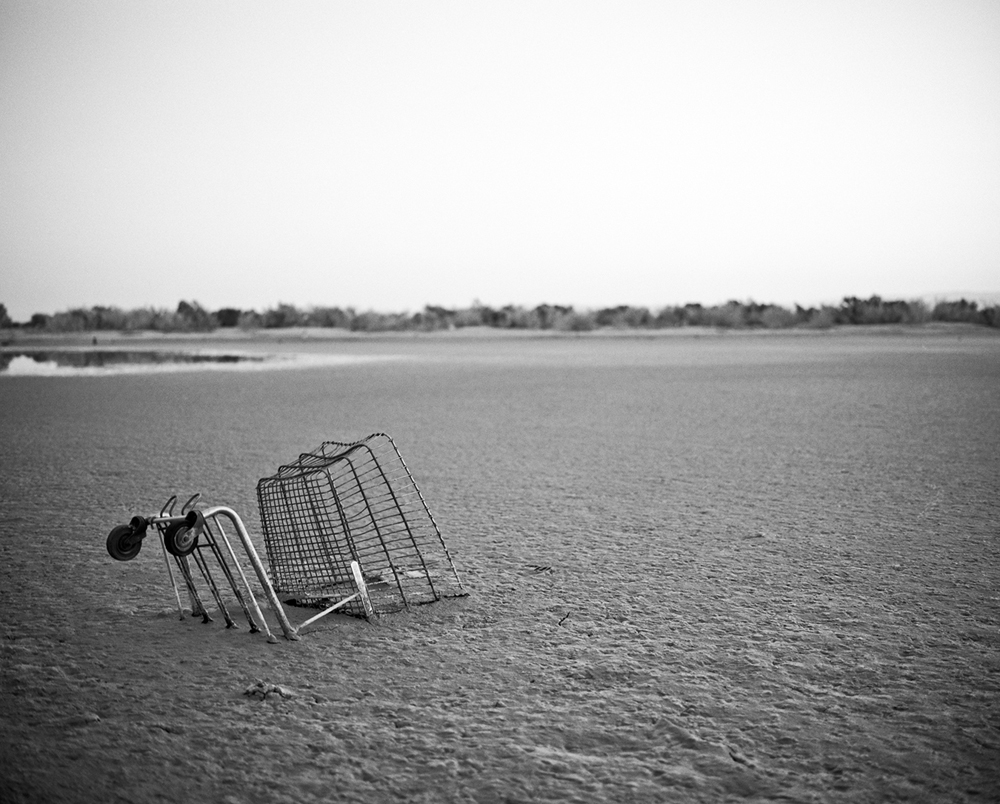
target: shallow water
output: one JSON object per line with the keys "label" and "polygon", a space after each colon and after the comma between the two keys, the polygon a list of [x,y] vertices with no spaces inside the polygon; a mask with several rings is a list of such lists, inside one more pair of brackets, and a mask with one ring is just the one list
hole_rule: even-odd
{"label": "shallow water", "polygon": [[[3,767],[13,800],[75,798],[49,776],[60,752],[77,758],[61,771],[100,800],[155,796],[208,798],[321,800],[333,785],[344,800],[395,797],[432,800],[719,800],[746,796],[800,800],[981,799],[996,795],[1000,678],[1000,340],[990,335],[832,335],[691,338],[373,339],[328,343],[250,344],[250,354],[302,354],[343,359],[279,372],[191,372],[0,378],[0,600],[4,626]],[[172,596],[155,554],[119,565],[104,552],[106,531],[137,513],[153,513],[171,493],[235,507],[257,535],[255,481],[324,440],[352,440],[380,430],[392,434],[439,523],[471,597],[368,627],[339,617],[299,643],[255,644],[252,637],[170,618]],[[260,720],[239,693],[255,677],[266,677],[312,696]],[[144,753],[144,772],[130,777],[114,749],[126,737]],[[247,764],[225,747],[235,735],[270,758]],[[199,722],[196,759],[169,735]],[[82,710],[100,721],[64,728]]]}
{"label": "shallow water", "polygon": [[163,373],[218,371],[253,371],[347,365],[397,359],[394,355],[373,356],[338,354],[225,352],[196,350],[179,351],[83,348],[70,349],[0,350],[0,377],[36,376],[91,377],[137,374],[143,375]]}

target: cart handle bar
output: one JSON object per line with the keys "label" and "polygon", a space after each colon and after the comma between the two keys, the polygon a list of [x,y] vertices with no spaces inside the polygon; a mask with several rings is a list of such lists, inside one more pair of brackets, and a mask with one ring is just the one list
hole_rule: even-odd
{"label": "cart handle bar", "polygon": [[191,510],[186,514],[182,516],[164,516],[160,515],[147,517],[139,516],[135,516],[130,520],[129,525],[135,533],[143,532],[151,525],[167,527],[176,524],[185,524],[189,527],[194,527],[203,525],[204,520],[200,512],[195,510]]}
{"label": "cart handle bar", "polygon": [[[292,627],[278,599],[270,580],[243,522],[234,510],[225,506],[214,506],[203,511],[191,510],[182,516],[152,516],[148,517],[134,516],[129,524],[135,534],[144,536],[149,525],[153,525],[166,527],[178,523],[186,524],[188,527],[201,529],[206,525],[205,520],[210,519],[218,526],[218,517],[222,516],[228,519],[234,527],[266,596],[272,610],[278,620],[286,639],[293,640],[299,639],[296,629]],[[239,564],[230,545],[229,550],[238,568]],[[256,602],[252,592],[249,588],[251,599]],[[263,626],[267,629],[266,620]]]}

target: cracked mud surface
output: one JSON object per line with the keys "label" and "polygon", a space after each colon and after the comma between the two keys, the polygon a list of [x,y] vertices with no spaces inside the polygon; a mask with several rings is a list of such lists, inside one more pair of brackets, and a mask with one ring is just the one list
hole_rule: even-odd
{"label": "cracked mud surface", "polygon": [[[246,348],[393,355],[400,359],[278,372],[0,379],[0,619],[0,791],[5,802],[218,801],[993,801],[1000,791],[1000,337],[954,328],[938,332],[660,338],[415,338],[252,344]],[[254,483],[288,458],[327,438],[359,438],[377,430],[392,434],[437,518],[470,596],[367,622],[332,614],[295,641],[269,645],[262,636],[178,616],[160,555],[149,544],[132,563],[113,562],[104,549],[105,534],[134,513],[153,513],[172,492],[235,507],[259,542]]]}

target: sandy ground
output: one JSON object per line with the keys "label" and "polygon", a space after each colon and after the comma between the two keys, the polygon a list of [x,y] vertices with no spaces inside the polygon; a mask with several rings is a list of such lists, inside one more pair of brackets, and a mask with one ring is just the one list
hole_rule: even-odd
{"label": "sandy ground", "polygon": [[[765,336],[524,338],[458,337],[240,341],[240,349],[334,354],[383,360],[291,370],[84,377],[0,377],[0,797],[4,802],[221,801],[996,801],[1000,795],[1000,337],[983,329],[941,329]],[[383,429],[393,435],[432,507],[471,596],[367,622],[334,614],[295,642],[266,643],[262,636],[177,615],[162,560],[150,545],[132,563],[113,562],[103,546],[108,529],[136,513],[153,513],[171,493],[194,493],[241,511],[257,536],[255,480],[326,438],[357,438]],[[257,681],[281,688],[266,696],[244,694]],[[219,341],[183,340],[185,348],[219,348]]]}

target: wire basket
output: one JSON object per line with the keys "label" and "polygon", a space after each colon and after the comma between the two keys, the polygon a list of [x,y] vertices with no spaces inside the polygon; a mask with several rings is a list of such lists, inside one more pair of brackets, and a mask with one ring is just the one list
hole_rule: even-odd
{"label": "wire basket", "polygon": [[[391,437],[378,432],[356,442],[325,441],[316,451],[301,454],[294,462],[281,466],[276,474],[258,481],[257,494],[271,579],[280,598],[302,605],[320,608],[353,588],[351,561],[359,563],[375,614],[397,611],[415,605],[466,595],[439,529]],[[359,600],[344,607],[348,613],[366,616]]]}

